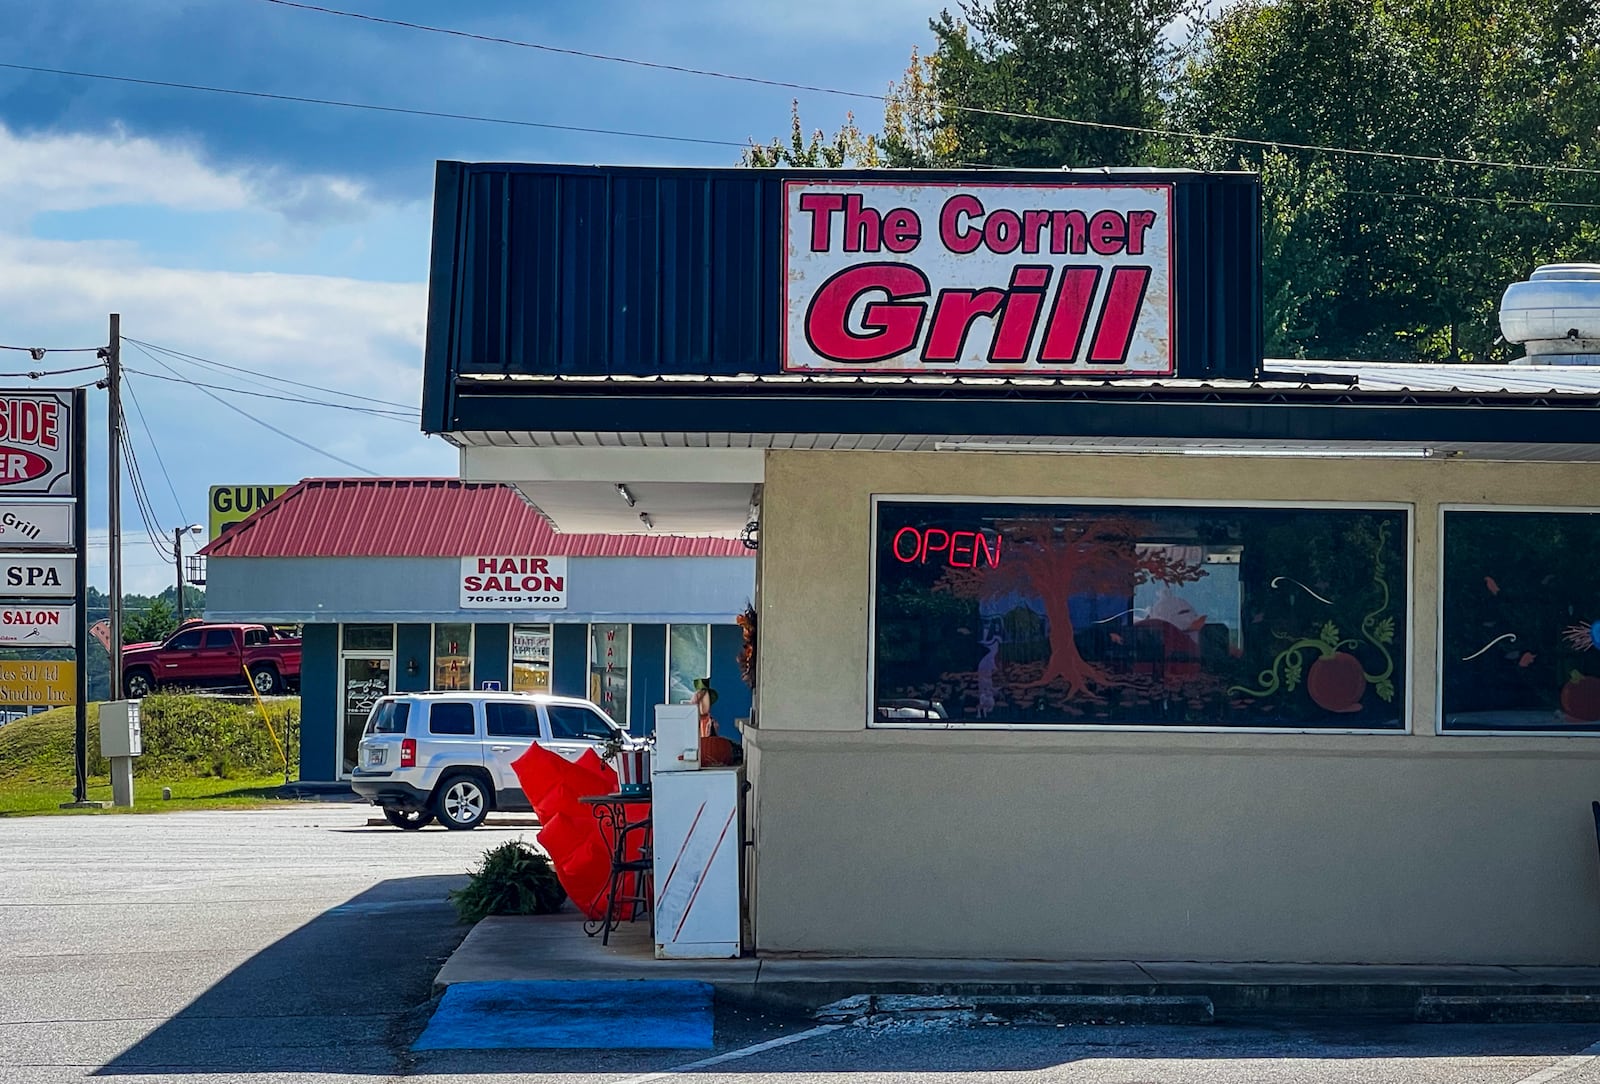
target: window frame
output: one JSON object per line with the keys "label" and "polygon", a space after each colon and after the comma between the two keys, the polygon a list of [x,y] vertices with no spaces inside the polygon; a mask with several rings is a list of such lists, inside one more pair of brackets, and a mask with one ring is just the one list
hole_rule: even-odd
{"label": "window frame", "polygon": [[518,622],[514,621],[508,624],[509,634],[507,653],[507,691],[522,691],[536,693],[540,690],[519,690],[515,688],[516,660],[516,632],[518,628],[541,628],[549,630],[551,645],[550,659],[547,665],[548,682],[544,693],[553,695],[555,691],[555,668],[554,664],[555,656],[554,641],[556,622]]}
{"label": "window frame", "polygon": [[[596,656],[595,629],[601,627],[612,627],[626,630],[626,646],[623,658],[624,686],[625,694],[622,699],[623,711],[626,721],[619,722],[613,718],[623,732],[633,733],[630,705],[633,689],[632,670],[633,622],[590,622],[585,627],[587,662],[584,687],[586,695],[593,692],[597,661]],[[587,699],[610,717],[603,702],[604,690],[602,685],[599,695]]]}
{"label": "window frame", "polygon": [[710,670],[712,663],[712,650],[711,646],[712,624],[697,622],[676,622],[666,624],[666,645],[664,679],[663,687],[669,703],[692,703],[692,700],[674,702],[670,700],[673,665],[672,648],[673,643],[672,630],[676,627],[703,627],[706,631],[706,669],[699,677],[710,677]]}
{"label": "window frame", "polygon": [[[1414,732],[1416,625],[1416,503],[1401,501],[1323,501],[1125,497],[1033,496],[905,493],[872,493],[870,499],[869,532],[867,538],[869,569],[867,588],[867,666],[863,701],[866,730],[907,730],[1108,733],[1209,733],[1235,735],[1343,735],[1408,736]],[[1403,703],[1396,705],[1403,725],[1392,728],[1198,726],[1124,723],[1000,723],[941,720],[904,720],[880,721],[875,718],[877,649],[878,545],[881,504],[899,502],[946,504],[1139,507],[1216,509],[1247,508],[1401,512],[1404,521],[1403,562],[1406,593],[1403,621],[1407,632],[1404,651],[1395,657],[1403,660],[1405,678]]]}
{"label": "window frame", "polygon": [[[430,635],[430,645],[429,692],[469,692],[476,691],[477,676],[475,662],[475,656],[477,644],[476,624],[471,622],[449,621],[451,622],[434,622],[429,625]],[[438,629],[451,626],[462,626],[469,630],[464,654],[457,657],[466,659],[468,679],[465,688],[445,690],[438,687]]]}
{"label": "window frame", "polygon": [[1445,522],[1447,512],[1487,512],[1577,514],[1600,515],[1600,505],[1520,505],[1459,502],[1442,502],[1436,506],[1436,546],[1435,591],[1438,604],[1433,631],[1436,648],[1434,666],[1433,734],[1438,737],[1453,739],[1467,738],[1582,739],[1600,739],[1600,730],[1583,730],[1568,728],[1502,730],[1445,728],[1444,691],[1445,657],[1441,647],[1445,634],[1445,613],[1444,598],[1446,567]]}

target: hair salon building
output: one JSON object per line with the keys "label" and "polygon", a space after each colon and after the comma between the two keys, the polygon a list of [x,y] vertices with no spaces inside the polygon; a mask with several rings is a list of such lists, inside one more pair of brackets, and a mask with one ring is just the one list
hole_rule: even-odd
{"label": "hair salon building", "polygon": [[303,481],[206,547],[208,620],[303,624],[301,780],[322,782],[347,777],[370,706],[384,693],[495,688],[588,697],[637,734],[653,729],[653,704],[690,702],[694,678],[710,677],[719,694],[716,715],[730,733],[734,719],[749,714],[750,698],[737,669],[743,636],[733,620],[753,596],[753,558],[738,540],[645,535],[559,534],[509,486],[468,484],[454,479],[314,479]]}
{"label": "hair salon building", "polygon": [[463,478],[514,485],[561,529],[636,531],[636,512],[609,495],[624,483],[662,530],[733,535],[758,506],[759,671],[749,727],[752,939],[757,951],[893,955],[1364,962],[1589,963],[1600,948],[1591,800],[1600,793],[1600,519],[1600,395],[1528,369],[1435,371],[1262,363],[1259,190],[1252,175],[1097,171],[824,173],[439,164],[423,426],[461,446]]}

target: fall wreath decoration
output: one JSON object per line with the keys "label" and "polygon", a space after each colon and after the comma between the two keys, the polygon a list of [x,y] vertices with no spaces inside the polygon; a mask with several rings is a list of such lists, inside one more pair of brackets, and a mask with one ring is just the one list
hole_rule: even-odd
{"label": "fall wreath decoration", "polygon": [[743,645],[737,657],[742,680],[749,688],[754,689],[756,682],[757,652],[757,614],[752,604],[747,603],[746,607],[736,618],[736,622],[742,631],[743,637]]}

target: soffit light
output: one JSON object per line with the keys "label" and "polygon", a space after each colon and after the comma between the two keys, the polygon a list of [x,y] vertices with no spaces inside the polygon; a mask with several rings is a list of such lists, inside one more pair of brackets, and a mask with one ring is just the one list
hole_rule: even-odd
{"label": "soffit light", "polygon": [[618,494],[631,509],[636,503],[636,499],[624,483],[617,483],[614,488]]}

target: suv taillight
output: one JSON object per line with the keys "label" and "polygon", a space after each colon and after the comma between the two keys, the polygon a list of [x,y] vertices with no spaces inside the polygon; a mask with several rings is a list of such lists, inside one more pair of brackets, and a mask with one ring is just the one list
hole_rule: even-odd
{"label": "suv taillight", "polygon": [[400,757],[400,768],[414,768],[416,764],[417,743],[415,739],[407,738],[401,742]]}

